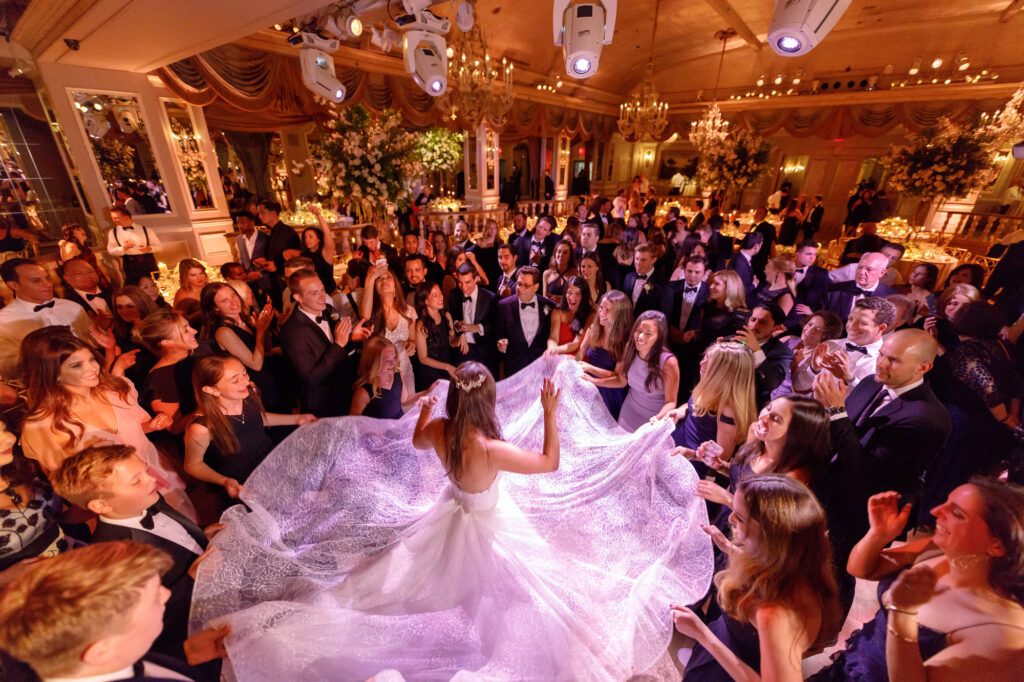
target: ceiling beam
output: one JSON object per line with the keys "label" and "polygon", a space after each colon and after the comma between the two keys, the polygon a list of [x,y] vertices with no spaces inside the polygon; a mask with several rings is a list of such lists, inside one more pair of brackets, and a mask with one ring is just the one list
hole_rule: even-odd
{"label": "ceiling beam", "polygon": [[999,21],[1005,23],[1009,21],[1017,14],[1024,10],[1024,0],[1010,0],[1009,4],[1002,11],[1000,15]]}
{"label": "ceiling beam", "polygon": [[764,45],[727,0],[705,0],[725,21],[727,25],[736,30],[737,34],[741,37],[752,47],[759,51]]}
{"label": "ceiling beam", "polygon": [[45,49],[58,40],[66,30],[70,28],[97,4],[98,0],[34,0],[26,8],[20,17],[12,32],[10,39],[21,44],[35,57],[39,57]]}

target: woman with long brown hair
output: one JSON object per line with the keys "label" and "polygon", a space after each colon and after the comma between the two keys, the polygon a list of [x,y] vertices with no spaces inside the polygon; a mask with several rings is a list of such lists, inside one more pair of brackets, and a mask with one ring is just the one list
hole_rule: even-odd
{"label": "woman with long brown hair", "polygon": [[358,369],[358,377],[353,386],[353,397],[349,414],[367,416],[386,419],[399,419],[405,414],[403,410],[436,385],[436,381],[425,391],[416,394],[413,387],[406,386],[397,368],[398,351],[394,344],[380,336],[374,336],[364,342]]}
{"label": "woman with long brown hair", "polygon": [[383,336],[402,350],[399,355],[399,367],[404,385],[410,387],[416,386],[410,356],[416,352],[416,344],[412,336],[412,329],[417,317],[416,311],[408,305],[397,274],[386,265],[386,264],[372,266],[367,276],[364,294],[360,303],[360,318],[369,319],[375,335]]}
{"label": "woman with long brown hair", "polygon": [[146,434],[170,427],[171,419],[161,413],[152,418],[139,405],[134,385],[102,369],[102,359],[96,351],[69,331],[48,327],[31,332],[22,342],[20,360],[27,388],[29,412],[22,429],[22,445],[26,456],[37,461],[45,472],[55,470],[65,458],[95,441],[107,441],[133,446],[157,478],[168,503],[194,519],[195,511],[185,492],[184,483],[171,466],[165,464]]}
{"label": "woman with long brown hair", "polygon": [[90,264],[97,273],[99,280],[99,286],[103,289],[109,289],[111,285],[104,270],[100,268],[94,253],[87,245],[88,237],[88,232],[83,226],[77,223],[66,223],[61,228],[61,239],[58,243],[58,265],[75,258],[81,258]]}
{"label": "woman with long brown hair", "polygon": [[749,477],[740,483],[732,500],[732,541],[708,528],[719,547],[729,555],[729,566],[716,575],[717,598],[724,615],[706,625],[686,606],[671,606],[678,630],[698,641],[682,679],[709,682],[758,679],[802,681],[802,659],[834,640],[844,622],[834,576],[824,510],[811,491],[803,484],[787,475],[767,474]]}
{"label": "woman with long brown hair", "polygon": [[678,359],[667,349],[667,324],[664,314],[658,311],[646,311],[636,319],[621,363],[617,364],[614,375],[599,379],[585,372],[583,379],[599,386],[615,388],[630,387],[622,406],[618,422],[626,430],[632,432],[651,419],[659,419],[675,408],[679,377]]}
{"label": "woman with long brown hair", "polygon": [[[622,291],[610,290],[600,297],[595,318],[585,334],[576,356],[584,373],[598,379],[606,379],[612,377],[623,360],[633,323],[633,314],[631,301]],[[611,387],[598,384],[598,390],[613,419],[618,420],[627,389],[623,387]]]}
{"label": "woman with long brown hair", "polygon": [[294,425],[299,426],[315,421],[316,417],[310,414],[279,414],[265,412],[258,393],[250,381],[246,367],[236,357],[216,355],[199,359],[194,369],[192,383],[198,405],[197,414],[185,433],[185,470],[193,477],[222,487],[226,496],[224,500],[228,505],[244,488],[243,483],[275,445],[265,430],[271,426]]}

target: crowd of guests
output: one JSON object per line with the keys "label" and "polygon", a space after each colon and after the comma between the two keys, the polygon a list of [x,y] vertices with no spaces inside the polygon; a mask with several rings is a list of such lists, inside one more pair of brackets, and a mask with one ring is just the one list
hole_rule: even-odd
{"label": "crowd of guests", "polygon": [[[853,598],[855,577],[880,580],[881,610],[819,679],[902,679],[999,677],[1024,645],[1024,494],[1020,481],[1022,358],[1012,340],[1024,303],[1012,281],[992,291],[969,267],[940,282],[933,267],[918,266],[903,285],[892,276],[903,247],[865,238],[848,250],[850,266],[826,270],[805,215],[782,239],[764,207],[738,244],[721,233],[724,220],[715,198],[688,220],[673,208],[658,226],[653,201],[620,218],[614,200],[599,197],[559,226],[555,218],[514,213],[507,239],[492,220],[476,243],[461,220],[451,232],[409,233],[395,249],[370,225],[340,281],[333,273],[335,246],[326,225],[299,232],[280,221],[281,206],[269,200],[236,214],[238,259],[220,267],[224,282],[210,282],[204,264],[187,258],[178,265],[180,286],[172,302],[163,299],[150,276],[157,236],[134,225],[131,211],[113,208],[107,251],[123,259],[124,283],[116,289],[99,273],[80,227],[68,226],[61,249],[59,292],[45,269],[28,258],[7,260],[0,275],[16,297],[0,311],[0,377],[21,382],[21,392],[3,384],[0,399],[14,416],[0,434],[0,578],[0,646],[9,656],[4,669],[47,678],[98,675],[128,669],[145,678],[216,678],[220,631],[185,640],[194,564],[202,558],[222,510],[238,501],[247,477],[287,432],[319,418],[348,415],[397,420],[416,399],[467,361],[483,363],[496,378],[512,376],[543,356],[570,355],[601,396],[603,417],[630,431],[669,422],[676,454],[692,459],[708,504],[719,569],[707,600],[672,607],[678,628],[697,642],[686,679],[798,678],[803,657],[834,641]],[[64,615],[91,624],[70,634],[56,624]],[[892,548],[911,529],[918,540]]]}

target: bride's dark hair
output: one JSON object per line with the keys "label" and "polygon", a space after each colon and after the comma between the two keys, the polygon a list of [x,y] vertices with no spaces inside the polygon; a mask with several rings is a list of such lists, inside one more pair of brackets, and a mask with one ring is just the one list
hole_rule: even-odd
{"label": "bride's dark hair", "polygon": [[450,382],[446,403],[447,419],[445,423],[445,437],[448,453],[448,476],[458,479],[462,472],[463,464],[462,456],[464,439],[473,429],[485,438],[499,439],[501,435],[495,411],[496,397],[496,388],[494,379],[490,371],[479,362],[468,361],[460,364]]}

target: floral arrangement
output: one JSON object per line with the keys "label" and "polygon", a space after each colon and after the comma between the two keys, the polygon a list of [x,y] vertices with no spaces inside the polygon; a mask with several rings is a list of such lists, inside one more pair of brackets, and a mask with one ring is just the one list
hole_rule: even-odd
{"label": "floral arrangement", "polygon": [[399,114],[393,110],[384,110],[379,116],[372,115],[362,104],[341,108],[331,107],[336,116],[319,141],[311,146],[311,158],[297,167],[307,164],[312,166],[321,194],[328,196],[332,195],[351,200],[350,207],[364,220],[384,214],[387,204],[393,204],[401,198],[406,180],[420,174],[420,166],[415,157],[417,139],[416,135],[401,128]]}
{"label": "floral arrangement", "polygon": [[963,197],[993,180],[995,176],[994,154],[996,141],[993,131],[986,127],[972,128],[958,125],[943,116],[935,128],[923,130],[920,134],[908,134],[908,145],[892,147],[882,161],[890,174],[886,184],[898,191],[928,201],[940,197]]}
{"label": "floral arrangement", "polygon": [[199,148],[198,144],[188,127],[176,118],[171,118],[170,121],[173,139],[178,142],[175,150],[189,186],[207,192],[207,182],[205,168],[203,161],[203,155]]}
{"label": "floral arrangement", "polygon": [[995,113],[990,119],[987,115],[983,115],[983,121],[987,123],[985,127],[985,132],[993,137],[993,143],[1000,146],[1016,144],[1024,139],[1024,85],[1021,85],[1004,107]]}
{"label": "floral arrangement", "polygon": [[416,147],[416,157],[426,172],[447,172],[456,171],[463,162],[463,147],[464,137],[461,133],[438,127],[432,127],[418,133]]}
{"label": "floral arrangement", "polygon": [[133,178],[135,174],[135,168],[134,164],[135,150],[130,146],[123,142],[119,136],[107,135],[101,138],[93,140],[94,149],[102,177],[109,182],[115,180]]}
{"label": "floral arrangement", "polygon": [[718,143],[705,145],[701,148],[695,176],[698,184],[704,188],[715,189],[743,188],[752,183],[766,170],[770,146],[760,137],[748,131],[730,131],[720,138]]}

